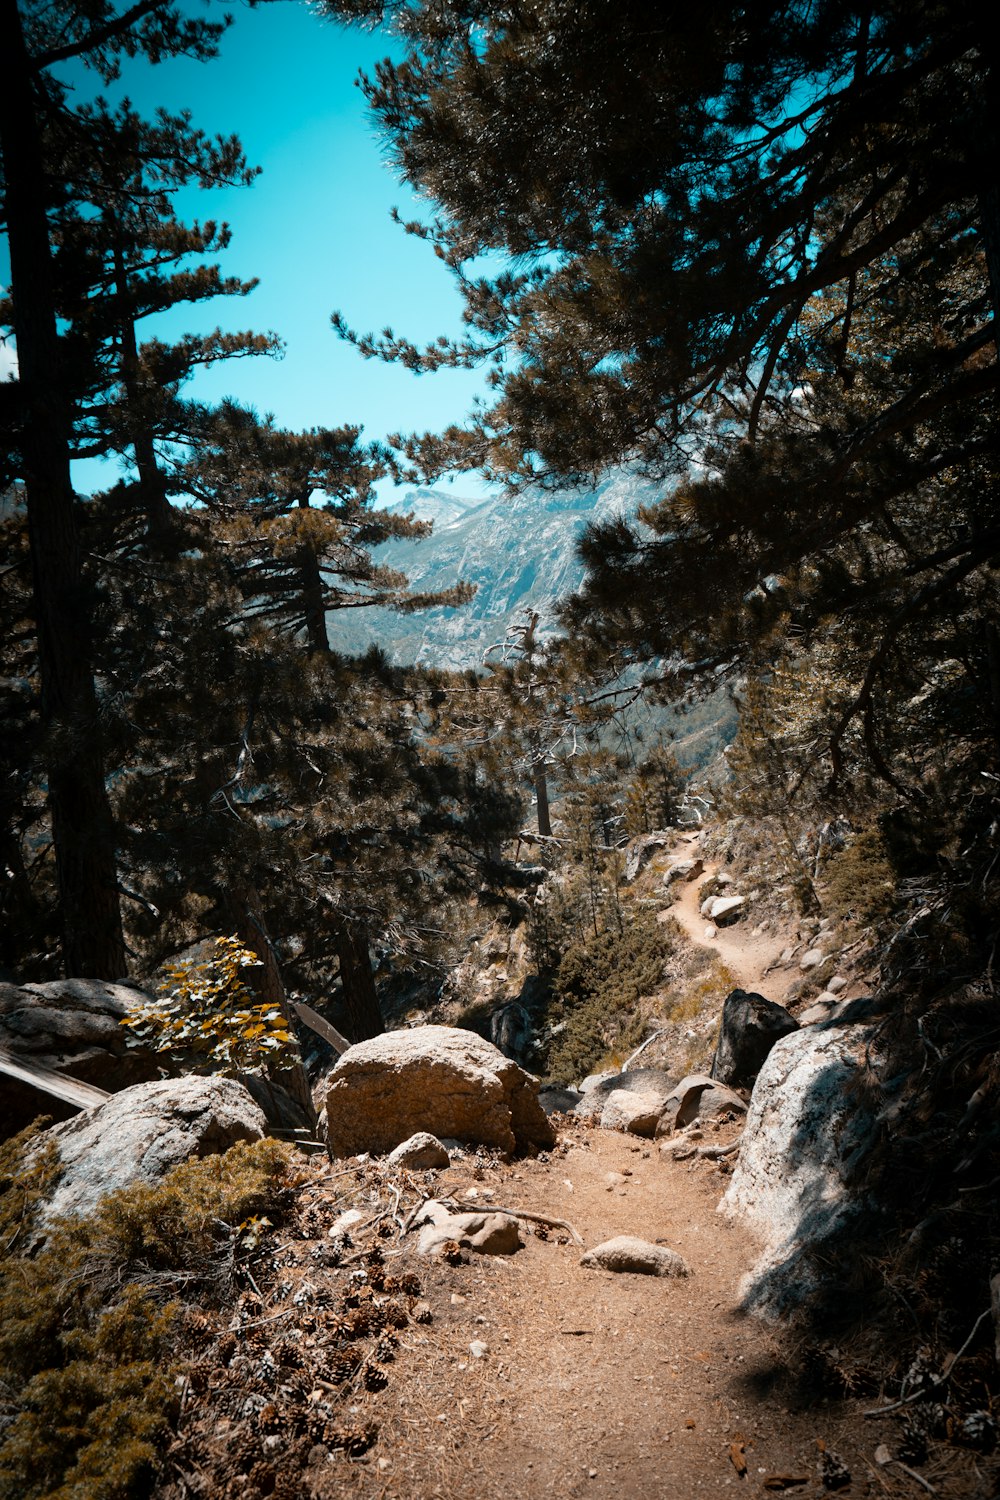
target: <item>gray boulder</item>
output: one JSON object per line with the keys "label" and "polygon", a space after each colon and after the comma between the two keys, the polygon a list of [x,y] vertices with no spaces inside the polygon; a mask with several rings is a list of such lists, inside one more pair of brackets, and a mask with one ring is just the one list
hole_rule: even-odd
{"label": "gray boulder", "polygon": [[585,1090],[573,1113],[580,1117],[596,1119],[600,1116],[610,1095],[615,1092],[624,1091],[640,1094],[659,1094],[665,1102],[674,1086],[673,1077],[660,1069],[650,1068],[638,1068],[633,1070],[605,1075],[596,1075],[595,1081],[583,1080],[591,1085]]}
{"label": "gray boulder", "polygon": [[451,1243],[480,1254],[507,1255],[515,1253],[523,1246],[517,1219],[507,1213],[486,1211],[456,1213],[447,1204],[431,1199],[423,1207],[413,1227],[421,1228],[416,1251],[423,1255],[441,1254],[445,1246]]}
{"label": "gray boulder", "polygon": [[427,1131],[439,1137],[499,1147],[505,1153],[553,1145],[556,1135],[538,1101],[538,1081],[477,1034],[457,1028],[426,1026],[391,1032],[356,1045],[343,1054],[330,1075],[326,1101],[328,1143],[333,1154],[343,1156],[364,1152],[386,1153],[418,1131]]}
{"label": "gray boulder", "polygon": [[798,1029],[798,1023],[783,1007],[756,993],[737,989],[730,993],[724,1004],[719,1036],[710,1071],[712,1079],[734,1087],[751,1087],[769,1053],[777,1041]]}
{"label": "gray boulder", "polygon": [[743,1285],[745,1307],[777,1316],[793,1311],[809,1298],[817,1283],[817,1272],[810,1253],[832,1237],[849,1232],[852,1218],[868,1205],[864,1194],[853,1186],[856,1170],[872,1144],[873,1119],[854,1087],[872,1044],[871,1027],[808,1028],[786,1036],[773,1047],[755,1085],[733,1177],[719,1211],[745,1219],[764,1242],[765,1254]]}
{"label": "gray boulder", "polygon": [[[160,1078],[164,1060],[145,1046],[121,1023],[126,1014],[148,997],[131,986],[95,980],[73,979],[21,986],[0,983],[0,1049],[16,1061],[55,1071],[111,1094],[134,1084]],[[0,1138],[6,1138],[24,1128],[41,1113],[59,1120],[73,1116],[76,1108],[25,1080],[4,1077],[0,1093]]]}
{"label": "gray boulder", "polygon": [[600,1128],[627,1132],[650,1139],[654,1136],[665,1102],[662,1092],[637,1092],[619,1089],[607,1095],[600,1118]]}
{"label": "gray boulder", "polygon": [[643,835],[631,841],[626,850],[625,859],[624,879],[627,884],[634,881],[654,855],[673,841],[675,835],[663,832],[656,832]]}
{"label": "gray boulder", "polygon": [[60,1216],[82,1217],[92,1211],[104,1195],[137,1182],[156,1183],[174,1167],[192,1158],[223,1153],[238,1141],[258,1141],[266,1135],[267,1120],[242,1084],[228,1078],[189,1076],[133,1086],[111,1097],[105,1103],[47,1131],[42,1138],[57,1145],[62,1172],[40,1218],[43,1225]]}
{"label": "gray boulder", "polygon": [[423,1170],[445,1168],[451,1164],[448,1152],[440,1140],[428,1132],[417,1132],[394,1149],[386,1158],[388,1166],[400,1166],[416,1170]]}
{"label": "gray boulder", "polygon": [[667,1247],[648,1242],[633,1236],[618,1236],[585,1252],[580,1261],[582,1267],[603,1269],[611,1272],[653,1275],[663,1277],[685,1277],[690,1275],[690,1268],[681,1256]]}
{"label": "gray boulder", "polygon": [[727,1111],[745,1112],[746,1104],[735,1092],[705,1074],[690,1074],[675,1085],[665,1102],[656,1130],[656,1136],[669,1135],[672,1131],[686,1128],[696,1118],[714,1118]]}

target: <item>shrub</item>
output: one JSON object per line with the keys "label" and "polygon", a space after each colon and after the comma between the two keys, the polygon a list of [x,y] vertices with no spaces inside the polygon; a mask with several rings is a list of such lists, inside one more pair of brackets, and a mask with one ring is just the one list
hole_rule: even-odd
{"label": "shrub", "polygon": [[273,1003],[256,1004],[242,979],[242,970],[260,966],[260,960],[234,937],[217,938],[212,956],[204,962],[184,961],[169,970],[167,979],[158,987],[159,1000],[139,1006],[122,1021],[155,1050],[171,1053],[187,1071],[237,1075],[295,1066],[299,1058],[283,1012]]}
{"label": "shrub", "polygon": [[175,1384],[168,1364],[177,1305],[167,1299],[178,1286],[211,1293],[231,1266],[244,1220],[265,1210],[276,1212],[288,1179],[289,1148],[272,1141],[238,1144],[225,1154],[183,1164],[154,1186],[137,1184],[108,1197],[90,1218],[56,1224],[38,1254],[29,1255],[31,1217],[59,1167],[51,1144],[39,1147],[36,1127],[0,1147],[0,1332],[0,1500],[134,1500],[149,1490],[159,1451],[168,1436]]}
{"label": "shrub", "polygon": [[609,928],[572,943],[561,962],[554,983],[554,1004],[550,1014],[553,1020],[565,1019],[567,1024],[550,1049],[546,1081],[555,1087],[573,1084],[613,1047],[627,1053],[641,1040],[645,1022],[639,1010],[640,998],[655,992],[662,984],[664,968],[672,949],[664,929],[651,913],[643,912],[621,930]]}
{"label": "shrub", "polygon": [[871,828],[858,834],[848,846],[831,856],[825,870],[825,907],[835,916],[848,918],[869,926],[876,925],[890,914],[895,902],[896,880],[884,839],[879,829]]}

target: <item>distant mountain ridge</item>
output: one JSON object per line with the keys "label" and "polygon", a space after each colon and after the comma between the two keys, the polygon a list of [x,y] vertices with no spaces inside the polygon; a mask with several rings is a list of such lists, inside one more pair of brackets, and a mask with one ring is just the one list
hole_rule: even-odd
{"label": "distant mountain ridge", "polygon": [[514,496],[500,494],[481,501],[464,499],[440,490],[409,493],[384,508],[434,522],[433,535],[419,540],[395,540],[376,550],[377,561],[405,572],[413,588],[424,592],[446,588],[461,580],[476,585],[477,594],[468,606],[398,615],[390,610],[370,608],[338,612],[330,617],[331,642],[337,650],[353,654],[376,642],[395,660],[457,670],[478,666],[489,646],[501,640],[527,609],[537,610],[542,619],[540,634],[553,633],[556,603],[580,587],[584,574],[575,547],[586,525],[618,515],[633,515],[640,503],[652,501],[660,491],[650,483],[619,473],[591,491],[527,491]]}

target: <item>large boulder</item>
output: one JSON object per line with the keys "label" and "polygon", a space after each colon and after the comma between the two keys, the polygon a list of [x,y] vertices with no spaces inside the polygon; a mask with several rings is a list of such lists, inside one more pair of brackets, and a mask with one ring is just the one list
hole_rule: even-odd
{"label": "large boulder", "polygon": [[672,1089],[661,1112],[655,1132],[657,1136],[669,1135],[672,1131],[686,1128],[696,1119],[712,1119],[726,1113],[741,1113],[746,1111],[746,1104],[735,1092],[704,1074],[689,1074]]}
{"label": "large boulder", "polygon": [[623,1072],[598,1075],[584,1081],[583,1096],[575,1106],[574,1114],[584,1119],[595,1119],[601,1116],[611,1094],[622,1091],[646,1095],[651,1094],[659,1095],[664,1103],[675,1085],[672,1076],[660,1069],[650,1068],[638,1068]]}
{"label": "large boulder", "polygon": [[858,1183],[858,1168],[873,1143],[873,1115],[861,1102],[861,1093],[855,1087],[873,1040],[870,1028],[806,1028],[783,1038],[772,1049],[754,1087],[738,1160],[728,1189],[719,1207],[727,1216],[744,1218],[763,1241],[764,1256],[743,1284],[744,1305],[750,1309],[777,1316],[792,1312],[812,1296],[819,1280],[813,1253],[831,1239],[850,1232],[853,1219],[870,1205]]}
{"label": "large boulder", "polygon": [[[161,1077],[163,1060],[141,1043],[122,1023],[125,1016],[148,997],[128,985],[87,979],[70,979],[23,986],[0,984],[0,1049],[14,1060],[45,1070],[52,1070],[110,1093]],[[63,1120],[75,1113],[75,1107],[23,1079],[4,1078],[0,1094],[0,1138],[5,1138],[26,1127],[39,1113]]]}
{"label": "large boulder", "polygon": [[751,1087],[776,1041],[798,1029],[798,1023],[783,1007],[756,993],[735,988],[724,1003],[719,1037],[710,1071],[712,1078],[733,1087]]}
{"label": "large boulder", "polygon": [[607,1096],[600,1118],[601,1128],[627,1132],[650,1139],[654,1136],[660,1116],[664,1107],[663,1093],[651,1092],[635,1092],[627,1090],[616,1090]]}
{"label": "large boulder", "polygon": [[138,1181],[154,1183],[187,1159],[223,1153],[238,1141],[258,1141],[266,1134],[266,1118],[243,1085],[230,1078],[189,1076],[133,1086],[111,1097],[107,1102],[45,1132],[42,1140],[55,1142],[62,1172],[40,1218],[43,1225],[60,1216],[84,1216],[93,1210],[103,1196]]}
{"label": "large boulder", "polygon": [[555,1134],[538,1100],[538,1081],[506,1057],[496,1047],[470,1031],[440,1026],[426,1026],[384,1034],[345,1051],[330,1076],[326,1100],[327,1130],[330,1149],[338,1157],[363,1152],[387,1153],[417,1131],[428,1131],[439,1137],[493,1146],[507,1153],[554,1144]]}

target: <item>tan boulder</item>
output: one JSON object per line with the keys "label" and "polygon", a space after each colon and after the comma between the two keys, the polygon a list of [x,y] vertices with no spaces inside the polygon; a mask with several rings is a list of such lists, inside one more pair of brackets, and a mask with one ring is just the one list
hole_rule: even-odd
{"label": "tan boulder", "polygon": [[330,1076],[326,1102],[328,1142],[334,1155],[388,1152],[418,1131],[427,1131],[439,1137],[493,1146],[507,1153],[554,1144],[555,1134],[538,1100],[538,1080],[503,1055],[495,1046],[469,1031],[441,1026],[427,1026],[387,1033],[354,1046],[342,1055]]}

